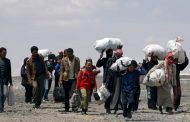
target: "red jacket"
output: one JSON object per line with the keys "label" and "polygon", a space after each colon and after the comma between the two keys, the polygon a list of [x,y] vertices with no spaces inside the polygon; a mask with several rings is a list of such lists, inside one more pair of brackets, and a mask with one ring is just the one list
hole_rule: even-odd
{"label": "red jacket", "polygon": [[76,87],[78,89],[82,89],[83,88],[89,90],[91,89],[91,84],[94,84],[94,89],[96,90],[97,87],[96,84],[95,76],[92,70],[90,71],[86,70],[86,68],[82,69],[81,69],[78,74],[77,82]]}

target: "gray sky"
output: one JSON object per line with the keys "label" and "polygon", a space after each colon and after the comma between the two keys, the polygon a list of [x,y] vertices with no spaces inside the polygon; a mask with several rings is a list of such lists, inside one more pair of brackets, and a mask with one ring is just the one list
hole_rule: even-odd
{"label": "gray sky", "polygon": [[[120,38],[124,43],[124,56],[129,56],[139,61],[143,59],[144,55],[142,50],[148,43],[156,43],[166,47],[167,41],[173,39],[179,35],[184,38],[183,47],[186,51],[188,56],[190,57],[190,50],[188,46],[190,43],[190,26],[190,15],[189,11],[190,0],[0,0],[0,46],[4,46],[8,49],[8,53],[7,57],[11,59],[12,63],[12,71],[13,75],[19,75],[21,66],[25,57],[30,55],[30,46],[36,45],[41,49],[47,48],[56,53],[60,50],[70,47],[74,48],[76,56],[80,57],[82,64],[85,58],[89,56],[93,58],[95,63],[99,56],[98,52],[94,51],[93,44],[96,40],[106,37],[113,37]],[[189,73],[189,67],[183,72],[185,73]]]}

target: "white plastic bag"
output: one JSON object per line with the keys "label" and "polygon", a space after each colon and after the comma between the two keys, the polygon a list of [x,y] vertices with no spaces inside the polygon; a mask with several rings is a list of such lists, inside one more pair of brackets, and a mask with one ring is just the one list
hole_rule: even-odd
{"label": "white plastic bag", "polygon": [[107,88],[106,88],[104,84],[101,84],[103,85],[99,88],[97,92],[100,98],[100,100],[98,102],[99,105],[104,103],[110,96],[111,95]]}
{"label": "white plastic bag", "polygon": [[95,49],[99,52],[101,53],[103,50],[111,49],[115,50],[113,49],[117,49],[118,46],[122,46],[123,44],[119,38],[104,38],[100,40],[96,40],[96,41],[94,45]]}
{"label": "white plastic bag", "polygon": [[42,55],[44,58],[48,56],[50,53],[51,55],[51,51],[48,49],[40,49],[42,50],[38,50],[38,53]]}
{"label": "white plastic bag", "polygon": [[178,58],[178,62],[180,63],[184,63],[185,61],[185,53],[182,47],[181,42],[182,41],[175,40],[172,40],[168,41],[167,47],[167,51],[170,52],[172,52],[174,56],[174,58]]}
{"label": "white plastic bag", "polygon": [[[133,58],[127,57],[122,57],[117,60],[116,61],[116,62],[112,64],[111,69],[117,71],[119,70],[120,71],[126,70],[128,65],[131,63],[132,59]],[[118,68],[119,68],[119,69],[118,70]]]}
{"label": "white plastic bag", "polygon": [[8,104],[9,106],[13,106],[15,103],[15,99],[13,86],[9,86],[8,99]]}
{"label": "white plastic bag", "polygon": [[162,67],[161,69],[157,69],[150,74],[150,76],[146,75],[146,76],[143,81],[143,85],[144,84],[148,86],[160,86],[164,84],[166,80],[165,71]]}
{"label": "white plastic bag", "polygon": [[146,46],[143,50],[144,52],[147,57],[156,56],[160,59],[164,59],[164,58],[166,54],[166,50],[161,46],[157,44],[150,44]]}

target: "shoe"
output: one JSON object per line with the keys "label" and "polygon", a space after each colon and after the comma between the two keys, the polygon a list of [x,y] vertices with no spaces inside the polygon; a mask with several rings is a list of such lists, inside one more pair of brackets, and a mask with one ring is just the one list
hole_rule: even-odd
{"label": "shoe", "polygon": [[40,105],[35,105],[34,104],[33,109],[39,109],[40,107]]}
{"label": "shoe", "polygon": [[65,112],[69,112],[69,109],[65,109]]}
{"label": "shoe", "polygon": [[175,109],[175,112],[181,112],[183,111],[179,108]]}
{"label": "shoe", "polygon": [[170,107],[166,107],[166,112],[169,114],[173,114],[172,108]]}
{"label": "shoe", "polygon": [[50,100],[46,97],[45,96],[44,101],[48,101]]}
{"label": "shoe", "polygon": [[83,115],[87,115],[87,110],[83,109],[82,110],[81,114]]}
{"label": "shoe", "polygon": [[106,113],[108,114],[112,114],[111,113],[110,109],[106,109]]}
{"label": "shoe", "polygon": [[162,106],[159,106],[160,115],[161,114],[163,114],[163,111]]}
{"label": "shoe", "polygon": [[131,119],[132,117],[132,115],[130,111],[128,114],[127,112],[127,118]]}

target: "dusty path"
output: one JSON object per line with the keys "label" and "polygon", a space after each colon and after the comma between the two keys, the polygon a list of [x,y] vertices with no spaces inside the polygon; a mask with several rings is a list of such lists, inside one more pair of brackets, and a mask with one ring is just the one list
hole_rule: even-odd
{"label": "dusty path", "polygon": [[[50,93],[50,101],[46,102],[43,102],[41,109],[32,109],[32,105],[30,104],[26,104],[22,101],[24,101],[24,90],[22,86],[20,84],[20,80],[19,78],[15,78],[14,87],[15,85],[16,92],[15,90],[16,98],[16,105],[12,107],[6,105],[5,107],[5,111],[4,113],[0,113],[0,122],[123,122],[125,121],[123,117],[122,116],[122,111],[118,111],[118,115],[110,114],[112,115],[106,115],[105,112],[103,105],[99,106],[93,101],[90,105],[88,115],[81,115],[79,111],[79,113],[68,112],[70,113],[64,113],[63,110],[64,105],[60,103],[53,103],[52,96]],[[173,115],[169,115],[165,114],[161,115],[158,111],[149,110],[147,109],[146,100],[146,94],[144,86],[142,86],[141,99],[140,97],[141,102],[140,103],[138,112],[134,113],[133,116],[133,121],[146,121],[151,122],[155,121],[176,122],[190,122],[190,112],[185,111],[190,107],[190,81],[186,81],[188,82],[182,84],[183,92],[181,108],[182,108],[183,112],[179,113],[174,113]]]}

